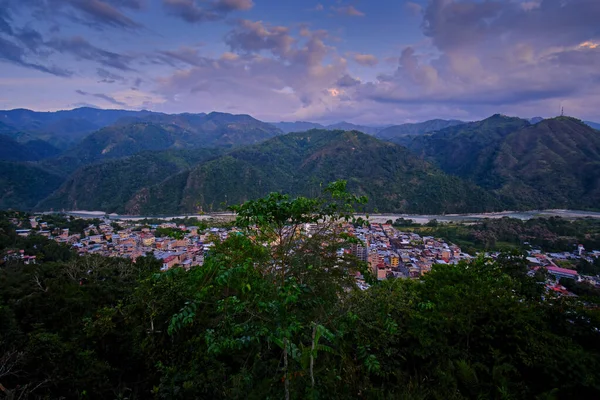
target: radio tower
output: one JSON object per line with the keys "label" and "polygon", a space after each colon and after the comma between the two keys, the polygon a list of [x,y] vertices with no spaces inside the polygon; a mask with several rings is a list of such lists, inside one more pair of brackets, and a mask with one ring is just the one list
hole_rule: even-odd
{"label": "radio tower", "polygon": [[561,117],[565,116],[564,115],[564,107],[561,106]]}

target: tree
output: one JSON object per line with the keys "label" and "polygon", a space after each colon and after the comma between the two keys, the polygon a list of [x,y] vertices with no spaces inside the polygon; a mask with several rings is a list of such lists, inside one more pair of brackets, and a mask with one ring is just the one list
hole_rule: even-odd
{"label": "tree", "polygon": [[[332,337],[327,327],[336,303],[354,286],[353,272],[367,269],[356,259],[347,255],[339,256],[338,251],[352,240],[341,229],[343,223],[362,223],[354,217],[354,206],[366,203],[366,198],[352,195],[346,191],[346,182],[340,181],[329,185],[321,197],[312,199],[301,197],[291,200],[289,196],[276,193],[231,208],[237,213],[236,226],[243,229],[218,245],[203,268],[192,272],[199,287],[198,295],[173,318],[170,332],[177,333],[198,322],[199,316],[204,316],[203,325],[212,327],[205,332],[206,353],[237,358],[242,354],[247,361],[229,381],[231,393],[253,393],[259,383],[254,371],[266,369],[281,377],[284,397],[289,399],[293,390],[304,391],[307,386],[312,394],[316,394],[315,363],[318,352],[331,349],[320,340]],[[256,361],[257,354],[273,354],[272,344],[281,350],[281,363]]]}

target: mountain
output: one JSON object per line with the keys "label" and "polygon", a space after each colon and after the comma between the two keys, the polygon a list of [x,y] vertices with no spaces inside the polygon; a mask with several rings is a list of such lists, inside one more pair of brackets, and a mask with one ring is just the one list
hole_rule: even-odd
{"label": "mountain", "polygon": [[260,144],[239,149],[213,160],[201,163],[191,170],[180,173],[159,184],[141,190],[127,203],[127,211],[132,214],[159,214],[223,209],[224,204],[235,204],[259,197],[273,191],[280,191],[294,195],[313,195],[319,192],[321,185],[339,179],[347,179],[351,191],[369,196],[369,209],[383,211],[429,213],[445,213],[469,211],[489,211],[498,207],[498,202],[484,191],[455,177],[450,177],[428,163],[414,156],[405,148],[376,139],[360,132],[315,130],[276,137]]}
{"label": "mountain", "polygon": [[276,123],[271,123],[271,124],[285,133],[297,132],[301,132],[306,131],[312,129],[322,129],[326,128],[323,125],[316,123],[302,121],[290,122],[282,122],[284,121]]}
{"label": "mountain", "polygon": [[534,117],[527,120],[532,124],[536,124],[544,120],[544,118],[540,117]]}
{"label": "mountain", "polygon": [[493,178],[488,175],[491,160],[502,140],[510,134],[523,128],[530,126],[529,121],[522,119],[497,114],[484,120],[451,127],[435,132],[414,137],[404,137],[404,144],[417,155],[433,161],[445,172],[472,180],[478,184],[488,187],[494,186],[486,180]]}
{"label": "mountain", "polygon": [[226,147],[247,145],[260,142],[282,133],[279,129],[246,115],[235,115],[220,113],[168,115],[164,114],[152,115],[144,118],[155,122],[133,122],[129,119],[125,119],[91,134],[86,137],[76,146],[57,159],[49,160],[44,163],[49,169],[67,175],[82,166],[99,161],[130,156],[145,151],[158,151],[170,149]]}
{"label": "mountain", "polygon": [[170,150],[159,152],[144,152],[129,157],[86,166],[79,169],[53,193],[39,204],[36,208],[43,211],[52,210],[75,210],[79,209],[123,213],[125,204],[136,192],[144,187],[159,183],[166,179],[203,161],[216,157],[222,153],[222,149],[188,149],[184,150]]}
{"label": "mountain", "polygon": [[8,136],[0,134],[0,160],[15,161],[36,161],[56,156],[61,151],[49,143],[41,140],[34,140],[24,143],[20,143]]}
{"label": "mountain", "polygon": [[584,121],[584,123],[593,128],[597,130],[600,130],[600,123],[593,122],[589,121]]}
{"label": "mountain", "polygon": [[50,142],[57,147],[65,148],[76,143],[88,134],[99,129],[112,124],[125,117],[139,117],[151,114],[149,111],[107,110],[84,107],[71,110],[66,110],[54,112],[38,112],[25,109],[0,110],[0,122],[16,129]]}
{"label": "mountain", "polygon": [[374,135],[385,128],[381,127],[375,127],[360,125],[356,125],[351,123],[345,122],[340,122],[335,124],[329,125],[325,128],[328,130],[336,130],[353,131],[357,131],[365,133],[370,135]]}
{"label": "mountain", "polygon": [[600,202],[600,132],[593,129],[576,119],[567,117],[560,117],[542,121],[535,125],[513,133],[504,140],[493,160],[492,174],[499,177],[501,183],[495,190],[507,204],[512,203],[518,208],[599,208]]}
{"label": "mountain", "polygon": [[510,209],[579,208],[597,208],[600,203],[600,133],[574,118],[562,117],[544,120],[534,125],[525,120],[496,115],[483,121],[450,128],[424,136],[414,138],[408,145],[412,151],[434,162],[445,172],[459,176],[495,193],[503,204]]}
{"label": "mountain", "polygon": [[409,123],[391,126],[380,131],[376,135],[376,137],[385,140],[392,140],[396,138],[411,135],[418,135],[443,129],[449,127],[464,124],[465,122],[457,120],[449,120],[436,119],[418,123]]}
{"label": "mountain", "polygon": [[61,177],[48,172],[44,169],[32,164],[3,161],[0,161],[0,209],[4,209],[11,208],[21,210],[28,210],[35,206],[37,202],[46,197],[56,189],[63,182]]}

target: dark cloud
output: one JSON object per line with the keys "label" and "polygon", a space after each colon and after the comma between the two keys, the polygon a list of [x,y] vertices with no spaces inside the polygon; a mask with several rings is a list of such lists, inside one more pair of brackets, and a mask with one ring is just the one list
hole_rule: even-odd
{"label": "dark cloud", "polygon": [[124,71],[135,71],[130,65],[133,60],[131,57],[121,54],[109,51],[96,47],[80,36],[76,36],[68,39],[63,38],[52,40],[46,44],[53,49],[60,52],[72,54],[77,58],[96,62],[106,67],[109,67]]}
{"label": "dark cloud", "polygon": [[113,73],[102,68],[98,68],[97,71],[97,75],[101,78],[100,82],[105,83],[110,83],[119,82],[124,83],[128,80],[122,76]]}
{"label": "dark cloud", "polygon": [[162,61],[171,66],[175,66],[176,62],[179,62],[195,66],[205,65],[211,61],[210,59],[200,56],[197,49],[195,48],[183,46],[175,50],[163,51],[159,52],[158,58]]}
{"label": "dark cloud", "polygon": [[336,82],[336,86],[344,88],[357,86],[361,84],[360,80],[351,76],[347,74],[345,74]]}
{"label": "dark cloud", "polygon": [[128,106],[127,105],[126,103],[118,101],[112,97],[105,94],[97,93],[90,93],[80,90],[76,90],[75,92],[83,96],[86,96],[98,98],[106,101],[112,104],[124,107]]}
{"label": "dark cloud", "polygon": [[100,0],[60,0],[64,3],[69,5],[81,13],[83,17],[92,22],[100,25],[104,25],[125,28],[129,28],[133,29],[141,27],[141,25],[132,20],[119,10],[115,6],[130,7],[138,3],[134,1],[112,1],[116,6]]}
{"label": "dark cloud", "polygon": [[0,33],[4,33],[10,35],[14,34],[13,33],[12,28],[10,23],[12,19],[8,11],[8,4],[5,2],[0,2]]}
{"label": "dark cloud", "polygon": [[141,10],[144,4],[144,0],[105,0],[105,2],[109,3],[116,7],[131,8],[129,9],[137,10]]}
{"label": "dark cloud", "polygon": [[240,20],[236,28],[227,34],[225,41],[230,47],[232,51],[245,52],[250,53],[265,50],[272,52],[274,55],[283,57],[289,54],[296,40],[291,36],[289,28],[281,26],[271,26],[264,24],[260,21]]}
{"label": "dark cloud", "polygon": [[206,3],[206,6],[199,4],[203,3],[195,0],[162,0],[164,8],[172,15],[179,17],[190,23],[204,22],[222,20],[230,13],[236,11],[243,11],[251,9],[254,5],[253,0],[216,0]]}
{"label": "dark cloud", "polygon": [[22,48],[7,40],[0,37],[0,60],[24,67],[37,70],[43,72],[62,77],[68,77],[72,75],[72,72],[68,70],[54,66],[48,66],[33,62],[28,61],[25,53]]}
{"label": "dark cloud", "polygon": [[215,2],[213,6],[215,10],[225,13],[236,11],[243,11],[251,9],[254,5],[253,0],[219,0]]}
{"label": "dark cloud", "polygon": [[136,29],[142,26],[123,13],[122,9],[140,10],[142,7],[142,0],[4,0],[5,8],[10,8],[18,10],[24,9],[30,15],[37,19],[46,21],[52,16],[62,16],[78,22],[98,28],[107,27],[116,27],[128,29]]}

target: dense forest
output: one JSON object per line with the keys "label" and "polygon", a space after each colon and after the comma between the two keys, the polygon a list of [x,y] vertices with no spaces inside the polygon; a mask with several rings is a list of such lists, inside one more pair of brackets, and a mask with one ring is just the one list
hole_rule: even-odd
{"label": "dense forest", "polygon": [[[577,299],[555,297],[545,293],[517,254],[506,254],[493,261],[482,258],[468,264],[437,266],[420,280],[391,280],[373,284],[368,290],[358,290],[353,283],[357,272],[368,276],[364,265],[340,250],[356,240],[338,231],[339,218],[358,225],[365,222],[353,218],[353,208],[366,200],[347,193],[344,182],[330,185],[321,198],[292,198],[278,193],[235,207],[240,232],[217,244],[200,267],[159,272],[160,264],[152,257],[140,257],[136,261],[76,256],[68,249],[39,236],[19,237],[5,214],[0,225],[0,398],[69,399],[190,399],[195,398],[292,399],[308,398],[441,399],[592,399],[600,397],[600,311]],[[4,255],[14,249],[23,249],[41,261],[27,266]],[[296,234],[298,226],[319,221],[321,225],[311,237]],[[10,219],[23,219],[23,215],[11,214]]]}
{"label": "dense forest", "polygon": [[439,237],[462,246],[463,250],[473,254],[480,251],[520,250],[539,249],[549,252],[573,252],[580,243],[588,250],[600,249],[600,220],[593,218],[570,220],[558,217],[542,218],[535,218],[527,220],[506,217],[496,219],[487,219],[470,223],[443,223],[433,220],[425,225],[415,224],[412,220],[400,218],[395,221],[388,221],[400,229],[417,232],[426,235]]}

